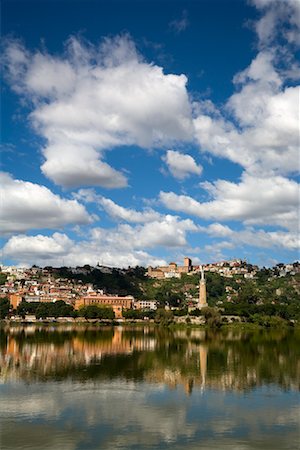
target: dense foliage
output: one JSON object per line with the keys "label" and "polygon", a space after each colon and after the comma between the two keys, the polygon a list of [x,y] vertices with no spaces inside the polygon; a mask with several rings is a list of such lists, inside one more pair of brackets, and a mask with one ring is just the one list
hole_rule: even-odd
{"label": "dense foliage", "polygon": [[10,309],[10,304],[9,299],[5,297],[6,298],[0,298],[0,319],[4,319],[8,314]]}
{"label": "dense foliage", "polygon": [[129,270],[125,273],[117,269],[112,269],[110,273],[105,273],[98,269],[87,265],[83,267],[85,269],[84,273],[74,273],[69,268],[65,267],[57,269],[55,273],[57,277],[61,278],[72,279],[78,282],[80,280],[85,284],[89,283],[93,284],[97,288],[106,291],[112,294],[127,295],[132,295],[138,298],[142,293],[139,286],[139,282],[144,279],[145,269],[138,266]]}
{"label": "dense foliage", "polygon": [[52,318],[63,317],[68,317],[73,316],[74,310],[73,306],[67,304],[63,301],[51,302],[28,302],[22,301],[18,306],[16,312],[19,315],[23,317],[26,315],[34,314],[38,319],[44,319],[48,317],[54,317]]}
{"label": "dense foliage", "polygon": [[80,307],[79,314],[81,317],[85,317],[87,319],[108,319],[112,320],[116,317],[115,316],[113,309],[110,307],[100,307],[96,305],[88,305],[90,306],[85,306],[81,308]]}
{"label": "dense foliage", "polygon": [[0,272],[0,285],[6,284],[5,283],[7,279],[7,275],[4,273]]}

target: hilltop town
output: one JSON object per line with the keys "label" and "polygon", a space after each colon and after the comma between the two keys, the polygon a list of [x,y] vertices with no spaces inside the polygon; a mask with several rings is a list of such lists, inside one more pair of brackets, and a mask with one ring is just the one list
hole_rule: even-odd
{"label": "hilltop town", "polygon": [[[50,312],[45,305],[60,305],[61,310],[57,310],[55,315],[73,316],[83,312],[93,312],[90,317],[97,317],[95,307],[101,307],[102,312],[106,308],[103,318],[138,318],[146,316],[153,317],[153,312],[162,308],[178,315],[201,309],[201,294],[202,296],[202,306],[214,306],[224,310],[229,314],[236,314],[241,305],[249,305],[248,310],[267,304],[293,311],[300,307],[299,297],[300,291],[300,266],[298,262],[291,264],[279,264],[271,269],[261,268],[242,260],[224,261],[202,265],[193,265],[191,258],[184,258],[183,265],[178,265],[173,262],[166,266],[145,269],[141,267],[122,269],[99,266],[93,267],[86,265],[82,267],[70,268],[37,267],[25,268],[2,266],[0,274],[0,297],[9,301],[9,315],[16,316],[38,312],[38,316],[42,318]],[[200,270],[204,283],[201,289]],[[112,314],[107,313],[112,310]]]}

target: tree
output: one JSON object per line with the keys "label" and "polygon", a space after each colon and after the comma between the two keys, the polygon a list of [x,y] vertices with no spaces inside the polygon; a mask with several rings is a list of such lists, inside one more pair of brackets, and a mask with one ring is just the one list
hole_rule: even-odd
{"label": "tree", "polygon": [[207,277],[207,286],[208,298],[212,300],[217,300],[221,298],[225,295],[225,279],[218,274],[210,273],[208,273],[206,277]]}
{"label": "tree", "polygon": [[66,304],[64,301],[60,300],[53,303],[49,303],[48,311],[48,315],[51,317],[56,317],[54,318],[61,317],[68,317],[72,314],[73,310],[73,306]]}
{"label": "tree", "polygon": [[4,319],[8,315],[10,308],[10,303],[8,298],[6,297],[0,299],[0,319]]}
{"label": "tree", "polygon": [[6,284],[5,283],[7,279],[7,275],[4,273],[0,273],[0,285]]}
{"label": "tree", "polygon": [[220,313],[216,308],[206,307],[207,308],[202,308],[201,311],[204,317],[205,317],[206,323],[209,327],[220,327],[222,324],[222,318]]}
{"label": "tree", "polygon": [[116,317],[115,316],[113,309],[110,307],[102,307],[95,305],[88,305],[90,306],[85,306],[79,309],[79,315],[86,318],[87,319],[108,319],[112,320]]}
{"label": "tree", "polygon": [[126,319],[143,319],[145,315],[145,314],[142,310],[138,310],[128,309],[123,311],[123,317]]}
{"label": "tree", "polygon": [[23,300],[22,300],[20,304],[18,306],[16,310],[16,313],[24,318],[26,314],[34,314],[35,316],[36,310],[40,304],[39,302],[27,302]]}
{"label": "tree", "polygon": [[160,308],[156,310],[155,317],[155,322],[160,324],[163,325],[169,325],[173,320],[173,313],[162,308]]}
{"label": "tree", "polygon": [[256,275],[257,281],[260,285],[261,284],[267,283],[268,279],[271,277],[272,273],[272,271],[271,270],[264,267],[259,271],[258,271]]}
{"label": "tree", "polygon": [[238,301],[243,302],[241,303],[256,304],[259,299],[259,297],[256,289],[253,283],[248,283],[241,287],[241,288],[238,294]]}
{"label": "tree", "polygon": [[45,303],[39,303],[39,304],[35,312],[36,318],[39,319],[44,319],[49,316],[49,306]]}

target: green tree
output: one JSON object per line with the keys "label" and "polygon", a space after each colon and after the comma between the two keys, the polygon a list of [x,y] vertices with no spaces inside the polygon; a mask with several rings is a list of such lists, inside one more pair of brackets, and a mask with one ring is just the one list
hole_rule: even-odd
{"label": "green tree", "polygon": [[71,316],[74,308],[70,305],[66,304],[64,301],[60,300],[53,303],[49,303],[48,306],[48,315],[51,317],[56,317],[54,318],[61,317],[67,317]]}
{"label": "green tree", "polygon": [[143,311],[139,310],[127,309],[129,310],[124,310],[122,315],[123,315],[124,318],[129,319],[142,319],[145,317],[145,313]]}
{"label": "green tree", "polygon": [[24,301],[21,301],[16,310],[16,313],[24,318],[26,314],[35,314],[36,312],[36,310],[40,304],[39,302],[27,302],[23,300]]}
{"label": "green tree", "polygon": [[35,312],[36,318],[39,319],[44,319],[49,316],[49,305],[48,305],[45,303],[39,303],[39,304]]}
{"label": "green tree", "polygon": [[8,316],[8,315],[10,308],[10,303],[8,298],[6,297],[2,298],[0,298],[0,319],[3,319]]}
{"label": "green tree", "polygon": [[238,294],[238,301],[243,302],[241,303],[255,304],[259,300],[259,296],[256,288],[254,284],[255,283],[250,282],[245,284],[241,287],[241,288]]}
{"label": "green tree", "polygon": [[87,319],[108,319],[112,320],[116,317],[115,316],[113,309],[109,307],[102,307],[95,305],[88,305],[90,306],[85,306],[79,309],[79,315],[86,318]]}
{"label": "green tree", "polygon": [[0,273],[0,285],[6,284],[5,283],[7,279],[7,275],[4,273]]}
{"label": "green tree", "polygon": [[157,310],[155,314],[155,319],[154,317],[155,322],[160,324],[163,325],[168,325],[173,322],[173,315],[172,311],[166,310],[162,308],[157,309]]}
{"label": "green tree", "polygon": [[219,299],[225,296],[225,282],[224,277],[222,277],[218,274],[211,273],[207,273],[206,277],[207,279],[207,288],[208,298],[214,302]]}
{"label": "green tree", "polygon": [[205,317],[206,323],[209,327],[218,328],[222,325],[222,318],[220,313],[216,308],[206,307],[207,308],[202,308],[201,311],[204,317]]}

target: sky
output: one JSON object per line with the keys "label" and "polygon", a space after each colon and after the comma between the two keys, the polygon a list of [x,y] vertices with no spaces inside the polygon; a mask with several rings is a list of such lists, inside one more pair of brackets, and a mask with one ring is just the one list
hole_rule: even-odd
{"label": "sky", "polygon": [[1,258],[2,264],[51,266],[97,264],[117,267],[159,265],[174,261],[180,264],[187,255],[197,264],[239,258],[263,267],[299,260],[299,90],[300,2],[292,0],[177,0],[39,0],[2,0],[1,20],[1,66],[4,81],[1,86]]}

